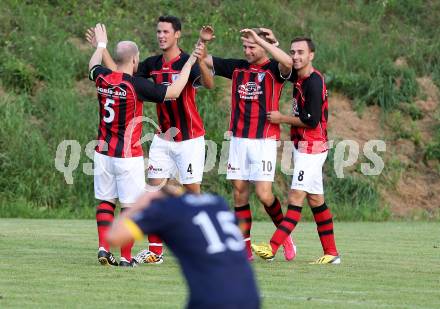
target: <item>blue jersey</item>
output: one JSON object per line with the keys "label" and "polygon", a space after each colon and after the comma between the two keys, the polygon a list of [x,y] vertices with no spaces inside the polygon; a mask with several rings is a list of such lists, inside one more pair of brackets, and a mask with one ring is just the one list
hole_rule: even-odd
{"label": "blue jersey", "polygon": [[259,296],[255,280],[244,250],[244,242],[234,214],[229,211],[227,204],[223,198],[209,194],[197,195],[188,194],[178,197],[172,197],[154,200],[149,207],[134,216],[133,221],[144,234],[157,233],[178,259],[190,290],[189,308],[259,308]]}

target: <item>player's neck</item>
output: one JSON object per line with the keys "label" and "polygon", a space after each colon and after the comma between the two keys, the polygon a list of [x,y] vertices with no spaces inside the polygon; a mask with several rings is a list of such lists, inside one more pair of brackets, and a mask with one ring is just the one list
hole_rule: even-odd
{"label": "player's neck", "polygon": [[252,64],[256,65],[261,65],[268,61],[269,59],[267,56],[265,57],[263,57],[258,60]]}
{"label": "player's neck", "polygon": [[130,65],[117,65],[117,69],[116,71],[125,73],[131,75],[133,75],[133,67]]}
{"label": "player's neck", "polygon": [[173,59],[177,57],[181,52],[181,51],[178,45],[174,45],[168,49],[163,51],[163,55],[165,62],[168,62]]}
{"label": "player's neck", "polygon": [[311,63],[310,64],[304,67],[297,71],[298,77],[301,78],[305,78],[309,76],[313,71],[313,67]]}

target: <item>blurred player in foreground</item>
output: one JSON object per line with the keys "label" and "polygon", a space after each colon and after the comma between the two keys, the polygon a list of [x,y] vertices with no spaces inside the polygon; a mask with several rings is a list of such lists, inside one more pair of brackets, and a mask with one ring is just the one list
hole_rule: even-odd
{"label": "blurred player in foreground", "polygon": [[183,274],[189,286],[190,293],[187,308],[220,308],[225,309],[232,308],[243,309],[260,307],[259,295],[252,270],[246,258],[245,248],[241,232],[237,225],[235,215],[228,210],[227,204],[223,198],[210,194],[204,194],[200,195],[189,193],[183,195],[174,187],[167,185],[157,192],[150,192],[143,194],[134,207],[121,216],[114,224],[108,235],[108,242],[114,246],[121,246],[130,242],[134,239],[141,240],[145,234],[154,233],[160,236],[177,258],[182,268]]}

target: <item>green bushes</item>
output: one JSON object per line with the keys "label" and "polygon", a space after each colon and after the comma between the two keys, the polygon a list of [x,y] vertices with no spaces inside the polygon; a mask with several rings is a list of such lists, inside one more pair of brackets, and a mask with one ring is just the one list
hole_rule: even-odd
{"label": "green bushes", "polygon": [[[82,172],[83,163],[92,162],[84,153],[85,145],[96,137],[97,107],[92,83],[85,82],[88,61],[92,52],[82,40],[84,30],[99,21],[106,23],[110,38],[109,49],[119,40],[128,39],[139,42],[142,59],[157,50],[155,34],[156,18],[161,14],[172,14],[182,17],[183,27],[182,48],[188,51],[192,49],[200,27],[205,24],[213,24],[217,39],[209,45],[209,51],[215,55],[243,58],[238,31],[243,27],[262,26],[273,28],[283,48],[287,51],[291,38],[300,35],[311,35],[317,44],[315,66],[327,76],[329,90],[338,90],[353,99],[357,105],[376,104],[388,111],[385,116],[394,121],[396,133],[417,142],[419,137],[410,125],[406,130],[402,114],[410,115],[413,121],[421,118],[421,112],[412,102],[418,91],[416,76],[429,75],[440,85],[440,43],[432,39],[440,37],[437,25],[440,9],[436,1],[363,1],[337,2],[330,5],[328,1],[314,2],[304,1],[208,1],[197,0],[189,1],[148,1],[148,9],[143,2],[123,1],[25,1],[5,0],[0,13],[0,78],[1,82],[0,115],[0,168],[2,175],[0,182],[0,216],[49,217],[90,217],[93,213],[93,179]],[[326,184],[329,203],[339,219],[354,220],[386,220],[390,214],[382,207],[378,191],[378,180],[355,173],[343,179],[336,179],[332,170],[327,170]],[[223,175],[218,175],[220,152],[229,119],[229,91],[227,83],[218,77],[215,90],[199,90],[198,104],[207,132],[206,139],[217,143],[217,162],[215,168],[204,175],[203,190],[217,192],[232,200],[232,187]],[[55,169],[54,162],[57,145],[64,140],[77,140],[82,148],[79,165],[73,174],[74,184],[67,185],[62,174]],[[286,198],[291,177],[279,175],[275,189],[282,200]],[[426,159],[439,158],[440,133],[426,148]],[[144,115],[155,115],[154,106],[146,104]],[[290,85],[283,93],[283,103],[289,99]],[[262,209],[253,196],[252,207]],[[405,65],[396,65],[396,59],[404,59]],[[151,132],[151,127],[145,126],[145,133]],[[258,213],[257,218],[265,218],[264,214]],[[333,165],[330,157],[326,165]]]}

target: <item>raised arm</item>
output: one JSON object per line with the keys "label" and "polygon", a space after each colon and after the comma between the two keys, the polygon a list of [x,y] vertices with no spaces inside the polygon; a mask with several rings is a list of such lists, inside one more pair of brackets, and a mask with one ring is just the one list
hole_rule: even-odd
{"label": "raised arm", "polygon": [[[208,67],[208,63],[204,59],[208,57],[206,45],[215,38],[214,29],[210,26],[203,26],[200,31],[200,35],[196,47],[200,45],[201,48],[199,49],[196,48],[196,55],[198,59],[198,63],[200,68],[201,78],[201,83],[205,88],[210,89],[214,88],[214,80],[212,70],[212,65]],[[212,64],[212,59],[211,62]]]}
{"label": "raised arm", "polygon": [[[197,58],[195,55],[196,51],[193,52],[183,67],[180,73],[178,78],[169,86],[168,87],[166,92],[165,99],[176,99],[180,95],[188,81],[188,80],[191,70],[192,67],[197,60]],[[201,47],[196,47],[196,50],[199,48]]]}
{"label": "raised arm", "polygon": [[102,62],[103,52],[106,47],[107,43],[107,37],[105,25],[103,24],[98,23],[94,29],[95,37],[97,43],[96,45],[96,49],[89,62],[89,70],[90,70],[96,65],[100,65]]}
{"label": "raised arm", "polygon": [[270,29],[264,28],[260,28],[259,30],[268,35],[266,35],[272,43],[268,42],[259,36],[257,34],[254,30],[245,28],[240,31],[244,37],[241,39],[245,41],[247,40],[252,43],[256,43],[262,47],[273,56],[274,59],[279,62],[279,67],[280,71],[284,76],[288,76],[292,70],[293,62],[290,56],[278,47],[278,42]]}
{"label": "raised arm", "polygon": [[[114,71],[117,69],[116,63],[115,63],[110,54],[106,48],[104,48],[102,55],[102,62],[103,60],[105,66],[110,69]],[[97,42],[95,34],[95,28],[91,28],[87,29],[85,36],[87,41],[95,48],[97,47]]]}

